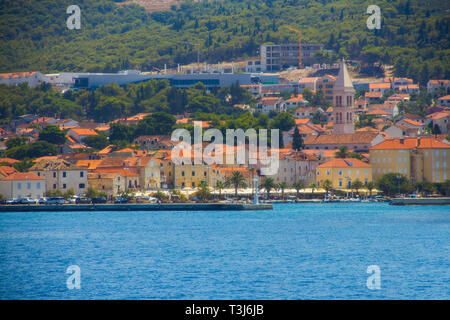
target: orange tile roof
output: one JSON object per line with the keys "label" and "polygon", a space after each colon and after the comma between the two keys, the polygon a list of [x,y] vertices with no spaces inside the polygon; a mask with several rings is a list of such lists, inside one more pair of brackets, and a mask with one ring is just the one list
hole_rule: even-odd
{"label": "orange tile roof", "polygon": [[382,93],[380,92],[366,92],[365,95],[366,98],[380,98],[382,97]]}
{"label": "orange tile roof", "polygon": [[374,128],[367,126],[366,127],[360,128],[355,131],[359,132],[378,132],[378,130]]}
{"label": "orange tile roof", "polygon": [[450,100],[450,95],[445,95],[447,96],[440,97],[438,100]]}
{"label": "orange tile roof", "polygon": [[305,101],[302,94],[298,94],[296,97],[292,97],[289,99],[284,102],[305,102]]}
{"label": "orange tile roof", "polygon": [[419,139],[414,137],[415,138],[411,138],[397,139],[387,140],[376,145],[370,148],[372,150],[400,149],[429,148],[450,148],[450,144],[447,144],[436,139],[428,137]]}
{"label": "orange tile roof", "polygon": [[411,125],[418,126],[424,126],[424,124],[423,123],[412,120],[412,119],[405,118],[400,121],[403,121]]}
{"label": "orange tile roof", "polygon": [[138,177],[139,175],[136,171],[124,168],[118,169],[112,168],[110,169],[96,169],[95,173],[120,173],[122,176],[127,177]]}
{"label": "orange tile roof", "polygon": [[102,160],[79,160],[76,162],[76,166],[81,167],[87,168],[87,170],[92,170],[96,169],[98,165],[99,165]]}
{"label": "orange tile roof", "polygon": [[315,136],[313,135],[307,136],[304,140],[305,145],[327,144],[368,144],[372,142],[379,133],[373,132],[357,132],[353,134],[324,134]]}
{"label": "orange tile roof", "polygon": [[391,86],[391,84],[387,82],[383,83],[371,83],[369,84],[369,88],[373,89],[390,88]]}
{"label": "orange tile roof", "polygon": [[99,134],[95,131],[91,129],[80,129],[76,128],[74,129],[70,129],[79,135],[97,135]]}
{"label": "orange tile roof", "polygon": [[336,150],[324,149],[305,149],[301,151],[308,155],[313,155],[318,156],[319,152],[323,154],[323,158],[327,159],[328,158],[334,158],[335,156]]}
{"label": "orange tile roof", "polygon": [[429,82],[431,82],[433,84],[437,84],[441,83],[445,84],[450,83],[450,80],[429,80]]}
{"label": "orange tile roof", "polygon": [[338,168],[357,167],[355,168],[364,167],[371,167],[370,165],[358,159],[354,158],[334,158],[324,163],[319,165],[317,168]]}
{"label": "orange tile roof", "polygon": [[295,124],[298,125],[302,124],[306,124],[310,122],[310,119],[295,119]]}
{"label": "orange tile roof", "polygon": [[17,72],[15,73],[2,73],[0,74],[0,78],[4,79],[8,79],[9,77],[14,78],[24,78],[27,76],[31,76],[37,73],[38,72]]}
{"label": "orange tile roof", "polygon": [[450,111],[441,111],[443,112],[438,112],[428,115],[427,114],[427,118],[431,118],[433,120],[437,120],[445,118],[450,117]]}
{"label": "orange tile roof", "polygon": [[20,162],[20,161],[15,159],[9,158],[0,158],[0,163],[7,163],[12,164]]}
{"label": "orange tile roof", "polygon": [[111,153],[114,146],[115,145],[110,145],[106,147],[98,152],[99,155],[105,155]]}
{"label": "orange tile roof", "polygon": [[0,179],[0,181],[19,181],[38,180],[45,180],[44,178],[40,177],[33,173],[29,172],[17,172]]}
{"label": "orange tile roof", "polygon": [[18,171],[13,167],[9,166],[0,166],[0,175],[5,176],[9,176],[9,175],[14,173]]}
{"label": "orange tile roof", "polygon": [[380,109],[376,109],[366,113],[366,115],[386,115],[391,116],[392,114],[386,111]]}

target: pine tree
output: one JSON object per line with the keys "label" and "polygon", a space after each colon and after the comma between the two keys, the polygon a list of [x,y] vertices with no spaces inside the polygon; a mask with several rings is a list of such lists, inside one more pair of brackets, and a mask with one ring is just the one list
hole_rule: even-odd
{"label": "pine tree", "polygon": [[293,140],[293,149],[297,151],[299,151],[304,148],[304,145],[302,137],[299,132],[298,127],[296,126],[294,131]]}

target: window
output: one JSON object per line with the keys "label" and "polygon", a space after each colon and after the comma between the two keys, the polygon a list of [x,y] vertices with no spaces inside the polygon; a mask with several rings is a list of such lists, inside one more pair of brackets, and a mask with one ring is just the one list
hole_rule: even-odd
{"label": "window", "polygon": [[84,172],[82,170],[80,173],[80,177],[84,177]]}
{"label": "window", "polygon": [[339,180],[339,186],[342,187],[342,180]]}
{"label": "window", "polygon": [[184,178],[185,174],[183,170],[182,173],[181,173]]}
{"label": "window", "polygon": [[338,172],[339,175],[342,175],[343,173],[342,169],[341,171],[340,169]]}
{"label": "window", "polygon": [[41,188],[40,182],[37,182],[36,186],[38,190],[39,189]]}
{"label": "window", "polygon": [[330,175],[330,171],[328,169],[326,172],[327,175]]}
{"label": "window", "polygon": [[66,176],[66,172],[63,172],[63,178],[67,177]]}
{"label": "window", "polygon": [[53,172],[53,178],[56,178],[56,172]]}
{"label": "window", "polygon": [[181,185],[184,189],[185,186],[185,183],[183,181]]}
{"label": "window", "polygon": [[22,186],[20,181],[17,185],[17,188],[20,190]]}
{"label": "window", "polygon": [[195,176],[195,171],[192,171],[192,176]]}
{"label": "window", "polygon": [[63,184],[63,189],[66,189],[66,184]]}
{"label": "window", "polygon": [[85,184],[84,183],[80,183],[79,186],[80,189],[84,189],[85,188]]}
{"label": "window", "polygon": [[195,186],[195,182],[192,182],[192,186],[194,189]]}
{"label": "window", "polygon": [[53,184],[53,189],[56,189],[56,184]]}
{"label": "window", "polygon": [[28,190],[31,189],[31,182],[27,182],[27,188]]}

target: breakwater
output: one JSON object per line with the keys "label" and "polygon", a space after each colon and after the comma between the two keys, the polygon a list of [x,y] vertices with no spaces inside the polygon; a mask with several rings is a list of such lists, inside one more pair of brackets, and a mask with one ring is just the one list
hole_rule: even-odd
{"label": "breakwater", "polygon": [[391,205],[450,205],[450,200],[449,196],[444,198],[400,198],[392,199],[390,202]]}
{"label": "breakwater", "polygon": [[75,204],[53,205],[4,205],[0,206],[0,212],[14,212],[53,211],[71,212],[76,211],[231,211],[254,210],[272,210],[273,206],[270,204],[250,204],[228,203],[184,203],[182,204]]}

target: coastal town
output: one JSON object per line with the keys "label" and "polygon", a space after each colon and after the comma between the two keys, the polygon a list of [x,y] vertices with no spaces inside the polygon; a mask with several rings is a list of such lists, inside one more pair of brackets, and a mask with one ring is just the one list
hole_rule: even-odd
{"label": "coastal town", "polygon": [[450,1],[390,0],[367,1],[327,0],[13,0],[0,3],[0,300],[45,301],[140,300],[151,317],[177,319],[293,319],[309,305],[317,313],[317,305],[306,300],[333,301],[330,311],[339,310],[338,300],[441,300],[450,298],[449,281],[450,182]]}
{"label": "coastal town", "polygon": [[[214,86],[212,78],[229,84],[237,75],[236,84],[246,76],[251,80],[258,77],[259,83],[239,85],[251,94],[254,105],[237,104],[233,106],[250,114],[289,115],[295,122],[280,132],[279,164],[277,173],[269,176],[261,176],[261,163],[249,164],[248,157],[245,164],[203,164],[185,163],[175,166],[170,153],[176,144],[169,135],[139,135],[126,147],[106,143],[100,148],[92,146],[92,141],[101,140],[108,141],[111,125],[136,126],[152,113],[140,113],[104,122],[87,121],[32,114],[19,116],[0,128],[2,152],[8,155],[12,142],[30,144],[45,140],[44,135],[62,135],[54,154],[37,157],[15,159],[5,156],[0,159],[0,193],[4,203],[45,203],[45,198],[63,197],[67,200],[78,201],[85,198],[109,201],[132,198],[184,201],[214,198],[223,199],[222,195],[250,198],[254,191],[255,181],[259,181],[261,193],[285,199],[285,195],[324,198],[336,193],[346,197],[357,195],[394,194],[449,194],[450,158],[449,124],[450,116],[450,80],[430,79],[424,89],[410,79],[391,77],[365,83],[352,81],[347,61],[341,60],[335,67],[337,75],[327,74],[316,77],[304,77],[294,81],[282,78],[280,74],[252,73],[236,73],[232,70],[224,70],[220,73],[201,73],[179,74],[145,75],[139,72],[125,72],[114,75],[104,74],[58,74],[46,75],[36,72],[0,74],[2,85],[13,86],[25,83],[32,88],[49,84],[60,90],[72,90],[77,83],[92,84],[97,81],[105,85],[115,82],[125,85],[132,82],[174,77],[171,81],[181,87],[198,83]],[[420,90],[433,97],[424,116],[406,112],[405,105],[418,96]],[[398,178],[398,193],[380,185],[386,176]],[[194,120],[189,112],[175,114],[176,124],[192,124]],[[201,121],[203,128],[214,128],[212,121]],[[327,109],[314,105],[315,100],[323,100],[318,103],[328,105]],[[205,191],[212,196],[204,196]]]}

